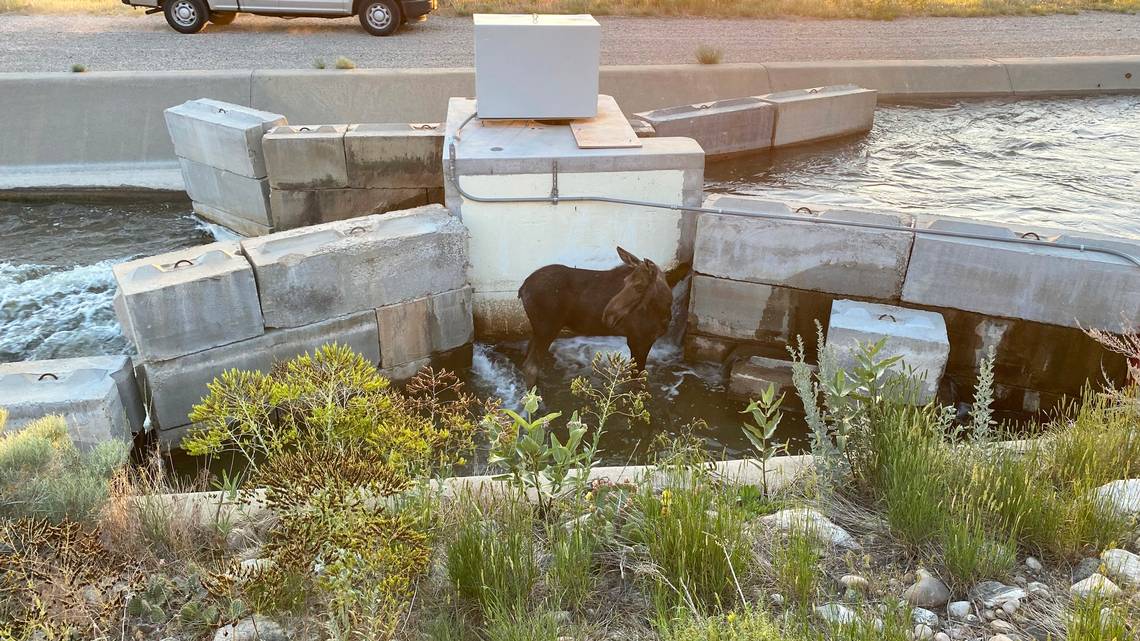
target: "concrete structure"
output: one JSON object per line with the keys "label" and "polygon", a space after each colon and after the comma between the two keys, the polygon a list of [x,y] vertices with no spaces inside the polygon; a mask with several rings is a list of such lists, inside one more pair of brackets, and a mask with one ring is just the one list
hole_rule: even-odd
{"label": "concrete structure", "polygon": [[710,158],[764,150],[771,147],[775,123],[776,106],[757,97],[744,97],[654,110],[635,114],[639,118],[650,125],[655,136],[683,136],[695,139]]}
{"label": "concrete structure", "polygon": [[396,213],[324,224],[242,241],[242,249],[254,267],[266,328],[297,327],[329,318],[377,308],[463,287],[466,283],[467,234],[462,224],[440,206],[429,206]]}
{"label": "concrete structure", "polygon": [[269,184],[265,178],[249,178],[220,169],[185,159],[179,159],[186,191],[194,204],[195,212],[212,221],[225,225],[231,219],[236,219],[235,223],[228,225],[240,231],[240,223],[247,223],[254,229],[261,227],[272,228],[269,199]]}
{"label": "concrete structure", "polygon": [[[786,204],[747,197],[714,195],[705,200],[705,207],[803,218],[803,222],[736,215],[703,214],[698,218],[693,267],[696,272],[719,278],[782,286],[886,301],[899,299],[914,237],[906,229],[913,223],[909,216],[841,209],[823,211],[818,214],[795,212]],[[900,227],[898,232],[818,224],[815,220],[863,222]]]}
{"label": "concrete structure", "polygon": [[408,378],[431,362],[433,355],[445,353],[471,343],[475,339],[471,311],[471,287],[465,287],[402,303],[380,307],[376,311],[381,349],[381,367],[397,379]]}
{"label": "concrete structure", "polygon": [[3,407],[10,412],[6,430],[16,430],[30,422],[50,414],[60,414],[65,418],[71,438],[79,449],[85,450],[110,440],[130,441],[132,432],[143,429],[144,415],[136,385],[130,359],[124,356],[106,356],[0,364],[0,396]]}
{"label": "concrete structure", "polygon": [[[83,74],[35,73],[0,74],[0,111],[23,124],[0,130],[0,189],[59,184],[53,176],[86,174],[77,187],[169,186],[175,155],[164,122],[156,115],[164,109],[202,96],[282,114],[294,122],[418,122],[443,120],[449,97],[475,94],[473,69],[359,69],[346,72],[323,70],[247,70],[212,72],[91,72]],[[799,63],[613,66],[600,69],[600,91],[614,97],[627,113],[698,102],[848,82],[879,91],[879,100],[904,100],[913,98],[1084,92],[1133,91],[1140,72],[1140,55],[1086,58],[1050,58],[1027,60],[827,61]]]}
{"label": "concrete structure", "polygon": [[269,129],[286,124],[284,116],[217,100],[203,98],[189,101],[165,110],[164,115],[175,153],[178,157],[249,178],[265,178],[266,166],[262,148],[262,138]]}
{"label": "concrete structure", "polygon": [[[680,212],[656,208],[596,202],[541,202],[552,197],[607,196],[693,206],[700,204],[703,193],[704,154],[693,140],[681,138],[648,138],[637,148],[579,149],[569,126],[537,123],[498,123],[475,119],[458,129],[475,111],[474,100],[454,98],[447,121],[447,148],[454,142],[457,184],[448,177],[444,189],[448,209],[462,220],[470,233],[469,280],[474,289],[474,310],[477,333],[481,335],[509,335],[527,332],[527,323],[516,293],[525,277],[541,266],[557,263],[586,268],[609,268],[618,264],[614,246],[620,244],[637,256],[650,258],[667,270],[691,260],[693,218]],[[534,198],[535,202],[480,202],[464,197],[460,190],[478,198]]]}
{"label": "concrete structure", "polygon": [[262,141],[270,186],[275,189],[315,189],[344,188],[349,187],[344,138],[348,125],[313,125],[309,126],[278,126],[267,132]]}
{"label": "concrete structure", "polygon": [[182,356],[175,359],[142,363],[138,368],[143,395],[149,400],[152,422],[159,431],[159,441],[171,443],[182,437],[179,429],[190,424],[188,416],[191,410],[207,393],[207,388],[217,375],[231,369],[267,371],[276,362],[288,360],[296,356],[311,352],[328,343],[346,345],[370,362],[379,363],[380,355],[375,312],[369,311],[347,316],[334,318],[303,327],[271,331],[252,339]]}
{"label": "concrete structure", "polygon": [[795,395],[795,391],[792,376],[792,365],[790,361],[773,359],[760,356],[753,356],[737,360],[732,366],[729,379],[729,396],[751,400],[759,399],[769,386],[774,386],[777,396],[785,393],[786,399]]}
{"label": "concrete structure", "polygon": [[419,188],[359,188],[303,190],[270,190],[270,202],[274,223],[273,229],[259,234],[292,229],[412,208],[434,203],[441,204],[443,200],[442,187],[429,189]]}
{"label": "concrete structure", "polygon": [[776,106],[775,130],[772,139],[772,147],[779,147],[805,143],[869,131],[873,125],[877,96],[875,91],[854,85],[834,85],[784,91],[763,96],[764,100]]}
{"label": "concrete structure", "polygon": [[236,242],[210,244],[116,265],[113,270],[118,287],[115,303],[116,313],[124,332],[143,360],[163,360],[244,340],[263,334],[263,323],[253,271]]}
{"label": "concrete structure", "polygon": [[945,369],[950,349],[945,322],[942,316],[936,313],[893,306],[837,299],[833,304],[827,332],[826,347],[834,350],[839,368],[851,371],[857,364],[856,357],[862,344],[874,343],[886,338],[886,343],[879,355],[883,358],[898,356],[903,360],[892,367],[895,371],[913,374],[923,380],[917,399],[919,403],[929,402],[936,395]]}
{"label": "concrete structure", "polygon": [[[994,316],[1014,318],[1067,327],[1092,327],[1119,331],[1140,316],[1140,268],[1124,259],[1103,254],[1040,246],[1018,245],[992,241],[920,235],[915,243],[902,292],[902,300],[911,304],[958,309]],[[1111,248],[1140,258],[1140,242],[1107,238],[1091,234],[1075,234],[1035,228],[1009,227],[941,217],[920,217],[917,227],[936,230],[963,231],[998,238],[1037,238],[1081,246]]]}
{"label": "concrete structure", "polygon": [[443,128],[437,123],[401,123],[397,124],[362,124],[350,126],[344,137],[344,142],[350,188],[392,188],[443,189],[442,159],[443,155]]}
{"label": "concrete structure", "polygon": [[600,25],[590,15],[550,15],[474,14],[476,90],[480,118],[529,119],[556,119],[591,118],[596,116],[601,32]]}

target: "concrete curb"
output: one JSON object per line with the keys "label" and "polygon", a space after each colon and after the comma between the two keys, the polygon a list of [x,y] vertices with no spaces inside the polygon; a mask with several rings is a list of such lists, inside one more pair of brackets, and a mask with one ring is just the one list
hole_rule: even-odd
{"label": "concrete curb", "polygon": [[[164,109],[191,99],[207,97],[284,114],[293,123],[342,122],[438,122],[444,118],[448,97],[474,94],[474,71],[467,69],[270,70],[60,73],[0,73],[0,112],[21,125],[0,129],[0,193],[28,186],[44,186],[63,169],[78,169],[88,176],[81,188],[132,187],[123,183],[122,169],[152,173],[175,159],[162,114]],[[831,61],[800,63],[755,63],[712,65],[603,66],[600,81],[601,92],[613,95],[627,112],[831,84],[853,83],[879,91],[880,101],[995,96],[1140,92],[1140,56],[1106,56],[1102,57],[889,61]],[[155,186],[153,176],[138,187]]]}

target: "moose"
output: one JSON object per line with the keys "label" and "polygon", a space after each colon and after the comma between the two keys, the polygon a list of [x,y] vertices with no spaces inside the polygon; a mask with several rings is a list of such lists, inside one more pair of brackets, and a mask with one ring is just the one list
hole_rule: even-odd
{"label": "moose", "polygon": [[582,336],[624,336],[638,370],[644,370],[649,352],[655,341],[667,332],[671,315],[672,293],[664,272],[651,260],[637,258],[622,247],[616,247],[622,264],[610,270],[590,270],[555,264],[541,267],[526,278],[518,292],[532,329],[532,335],[523,366],[523,371],[528,387],[535,384],[542,361],[549,355],[550,345],[565,327]]}

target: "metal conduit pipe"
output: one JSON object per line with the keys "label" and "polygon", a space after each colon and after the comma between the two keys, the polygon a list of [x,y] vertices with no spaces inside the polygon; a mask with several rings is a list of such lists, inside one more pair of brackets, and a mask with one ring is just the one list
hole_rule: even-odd
{"label": "metal conduit pipe", "polygon": [[[694,207],[603,196],[557,196],[557,166],[555,166],[554,187],[551,197],[508,197],[478,196],[465,191],[459,183],[456,168],[456,151],[454,139],[448,144],[449,156],[448,176],[458,193],[464,198],[475,202],[494,203],[538,203],[557,204],[561,202],[599,202],[670,210],[811,223],[836,226],[899,232],[908,232],[913,236],[924,235],[987,241],[1062,249],[1102,254],[1122,259],[1140,269],[1140,258],[1116,249],[1071,243],[1046,241],[1027,238],[1003,238],[965,232],[928,229],[852,221],[830,220],[783,214],[754,212],[720,208]],[[474,114],[462,122],[455,135],[474,118]]]}

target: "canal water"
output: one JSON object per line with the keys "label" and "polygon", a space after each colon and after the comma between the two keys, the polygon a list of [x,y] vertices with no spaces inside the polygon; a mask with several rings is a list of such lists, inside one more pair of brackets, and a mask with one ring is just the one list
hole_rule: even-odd
{"label": "canal water", "polygon": [[[880,106],[873,131],[863,136],[708,164],[706,190],[839,206],[885,208],[912,213],[933,213],[1140,238],[1140,95],[1066,99],[994,100]],[[109,204],[0,202],[0,362],[130,352],[110,307],[115,288],[110,268],[117,263],[233,236],[192,216],[187,202]],[[673,335],[655,346],[649,371],[652,423],[612,429],[605,443],[607,462],[643,461],[655,437],[691,428],[714,449],[734,456],[747,446],[740,432],[740,403],[726,399],[724,374],[719,367],[682,361],[677,332],[685,317],[680,309]],[[556,341],[554,366],[541,380],[550,406],[570,411],[578,404],[567,392],[571,379],[587,372],[594,353],[625,348],[618,339],[576,338]],[[526,343],[477,345],[468,383],[480,393],[514,401],[525,391],[518,369]],[[783,434],[798,448],[804,445],[802,425],[790,420]]]}

